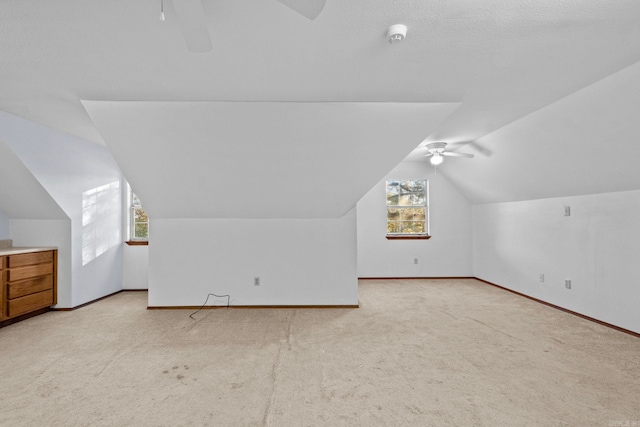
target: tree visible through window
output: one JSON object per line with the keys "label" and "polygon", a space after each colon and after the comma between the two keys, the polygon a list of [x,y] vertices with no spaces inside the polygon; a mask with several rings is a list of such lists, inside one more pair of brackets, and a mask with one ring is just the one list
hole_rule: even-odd
{"label": "tree visible through window", "polygon": [[147,241],[149,234],[149,222],[148,217],[142,206],[139,198],[130,190],[130,240],[135,241]]}
{"label": "tree visible through window", "polygon": [[428,182],[425,180],[388,180],[386,184],[387,228],[387,236],[429,236],[428,202]]}

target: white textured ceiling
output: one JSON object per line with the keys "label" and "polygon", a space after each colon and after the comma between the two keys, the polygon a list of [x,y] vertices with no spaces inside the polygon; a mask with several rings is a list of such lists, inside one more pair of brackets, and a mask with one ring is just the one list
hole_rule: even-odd
{"label": "white textured ceiling", "polygon": [[[479,139],[615,73],[640,60],[640,3],[636,0],[541,0],[535,1],[469,0],[398,1],[374,0],[363,2],[328,0],[322,13],[311,22],[275,0],[202,0],[213,48],[207,53],[188,53],[170,1],[165,1],[166,22],[158,21],[160,0],[84,2],[76,0],[41,1],[3,0],[0,6],[0,52],[0,109],[96,143],[104,143],[105,129],[98,131],[79,100],[124,101],[289,101],[463,103],[452,116],[424,137],[428,141],[467,141]],[[384,34],[387,26],[401,22],[409,28],[406,41],[395,45],[386,44]],[[498,174],[487,167],[482,174]],[[525,161],[514,167],[532,167]]]}
{"label": "white textured ceiling", "polygon": [[475,203],[500,202],[633,190],[640,189],[640,119],[640,62],[543,108],[498,130],[459,150],[476,154],[474,159],[446,159],[440,171],[466,194],[466,198]]}
{"label": "white textured ceiling", "polygon": [[[87,110],[104,136],[132,186],[153,218],[317,218],[342,216],[389,170],[420,142],[423,135],[432,131],[457,108],[460,104],[385,103],[197,102],[130,102],[84,101]],[[395,148],[389,149],[392,140]]]}

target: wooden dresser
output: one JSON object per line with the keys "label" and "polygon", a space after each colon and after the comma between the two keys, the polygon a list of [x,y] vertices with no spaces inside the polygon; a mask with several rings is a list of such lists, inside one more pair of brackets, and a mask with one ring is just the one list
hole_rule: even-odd
{"label": "wooden dresser", "polygon": [[57,249],[42,249],[12,248],[7,250],[0,250],[0,274],[1,278],[0,307],[0,326],[8,320],[27,315],[49,307],[57,303]]}

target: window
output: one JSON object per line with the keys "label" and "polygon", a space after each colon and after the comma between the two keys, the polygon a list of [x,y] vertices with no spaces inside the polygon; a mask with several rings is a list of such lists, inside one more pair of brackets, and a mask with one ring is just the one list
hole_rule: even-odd
{"label": "window", "polygon": [[129,187],[129,241],[134,244],[139,243],[143,244],[148,241],[149,231],[149,222],[148,217],[141,204],[140,200],[133,191]]}
{"label": "window", "polygon": [[424,180],[388,180],[386,185],[387,229],[387,238],[429,238],[429,216],[428,181]]}

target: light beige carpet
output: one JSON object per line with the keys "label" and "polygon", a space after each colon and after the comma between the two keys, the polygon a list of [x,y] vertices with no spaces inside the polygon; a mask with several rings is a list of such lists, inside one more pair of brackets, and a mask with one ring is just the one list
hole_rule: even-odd
{"label": "light beige carpet", "polygon": [[149,426],[608,426],[640,425],[640,339],[567,314],[471,279],[467,280],[388,280],[360,281],[360,309],[232,309],[202,310],[192,321],[187,310],[146,310],[146,292],[125,292],[72,312],[53,312],[0,329],[0,425],[5,426],[70,426],[74,425]]}

